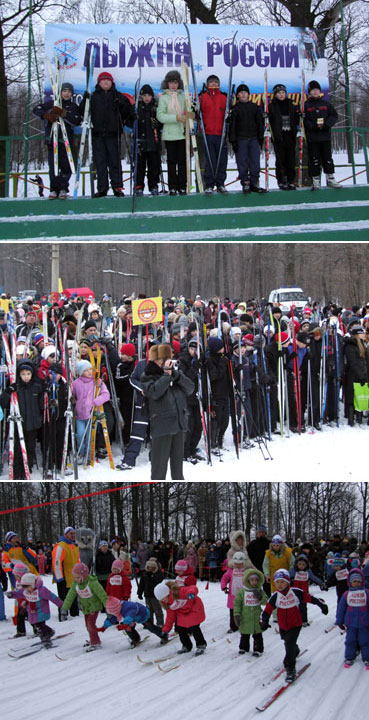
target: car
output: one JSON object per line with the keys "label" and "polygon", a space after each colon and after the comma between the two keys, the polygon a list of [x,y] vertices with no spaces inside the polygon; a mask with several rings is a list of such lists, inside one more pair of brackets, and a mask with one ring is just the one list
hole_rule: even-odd
{"label": "car", "polygon": [[26,300],[28,296],[29,297],[34,298],[38,291],[36,290],[22,290],[18,292],[18,299],[22,302]]}
{"label": "car", "polygon": [[302,288],[298,287],[290,287],[284,286],[271,291],[269,295],[269,303],[279,305],[283,313],[286,313],[290,311],[292,306],[298,311],[302,311],[309,301]]}

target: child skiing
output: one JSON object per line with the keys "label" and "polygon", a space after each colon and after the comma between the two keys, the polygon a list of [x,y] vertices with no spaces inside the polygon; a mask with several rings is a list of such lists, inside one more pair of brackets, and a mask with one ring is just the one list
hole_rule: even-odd
{"label": "child skiing", "polygon": [[18,598],[20,607],[25,608],[28,616],[28,620],[46,648],[52,647],[51,638],[56,632],[45,623],[50,617],[50,609],[49,602],[52,602],[59,607],[63,606],[62,600],[44,586],[41,577],[35,575],[28,572],[21,577],[20,583],[21,589],[8,592],[8,597]]}
{"label": "child skiing", "polygon": [[108,615],[105,621],[102,629],[98,629],[103,632],[113,625],[116,625],[118,630],[124,630],[131,641],[132,646],[135,646],[141,642],[141,638],[135,627],[136,623],[142,624],[145,629],[161,638],[162,634],[161,628],[153,624],[150,618],[150,610],[145,606],[136,602],[123,601],[111,596],[107,599],[106,608]]}
{"label": "child skiing", "polygon": [[347,570],[345,559],[337,554],[333,559],[332,566],[332,572],[328,578],[327,577],[326,586],[328,588],[334,586],[336,587],[337,601],[337,609],[339,604],[340,599],[343,594],[347,589],[347,581],[349,573],[348,568]]}
{"label": "child skiing", "polygon": [[161,165],[161,125],[157,119],[157,103],[154,96],[154,92],[150,85],[146,84],[141,87],[138,105],[137,129],[138,137],[137,175],[136,180],[136,195],[143,195],[144,188],[146,167],[147,167],[147,179],[149,191],[153,195],[158,195],[158,186],[160,177]]}
{"label": "child skiing", "polygon": [[[298,588],[291,588],[290,583],[290,578],[288,570],[280,569],[274,575],[273,579],[276,589],[269,599],[261,617],[260,627],[264,632],[269,626],[269,619],[275,609],[277,610],[277,620],[281,638],[284,642],[286,654],[283,663],[286,670],[286,680],[289,684],[294,681],[296,677],[296,659],[299,653],[297,641],[302,625],[301,605],[304,601],[304,591]],[[328,607],[323,601],[318,599],[313,596],[307,595],[306,601],[316,605],[320,608],[323,614],[328,615]]]}
{"label": "child skiing", "polygon": [[193,568],[191,568],[186,560],[182,559],[176,562],[175,566],[176,578],[175,580],[178,585],[183,586],[196,585],[197,581],[194,572]]}
{"label": "child skiing", "polygon": [[336,123],[338,119],[338,115],[334,107],[322,97],[320,84],[315,80],[311,80],[308,85],[308,98],[305,103],[304,108],[304,125],[307,143],[309,168],[309,172],[313,182],[313,189],[318,190],[321,186],[321,167],[326,174],[327,187],[337,188],[342,187],[336,181],[334,175],[334,165],[332,157],[331,142],[331,129]]}
{"label": "child skiing", "polygon": [[263,145],[264,133],[264,126],[262,114],[258,106],[249,100],[250,92],[248,86],[242,82],[237,88],[236,94],[237,102],[230,112],[229,123],[229,139],[235,153],[240,182],[244,193],[254,192],[261,193],[267,192],[264,188],[259,188],[260,160],[260,149]]}
{"label": "child skiing", "polygon": [[[26,637],[26,629],[25,622],[27,618],[27,611],[25,607],[23,607],[21,598],[15,598],[15,603],[13,621],[16,625],[16,633],[13,638]],[[14,589],[18,592],[22,590],[22,586],[21,581],[23,576],[27,573],[29,573],[29,569],[23,562],[16,562],[12,571],[14,577],[15,583]]]}
{"label": "child skiing", "polygon": [[230,627],[228,631],[230,633],[237,632],[238,626],[234,619],[234,604],[235,596],[241,588],[243,583],[246,566],[246,555],[242,552],[236,552],[231,559],[231,566],[228,567],[222,576],[220,584],[221,590],[227,594],[227,606],[229,610],[230,620]]}
{"label": "child skiing", "polygon": [[190,635],[193,635],[196,643],[196,656],[203,654],[207,646],[205,639],[201,630],[200,625],[205,619],[205,612],[203,604],[201,600],[198,596],[198,590],[196,586],[180,586],[175,582],[170,580],[166,580],[155,587],[154,591],[155,595],[167,612],[166,619],[162,631],[162,638],[164,642],[168,640],[168,634],[175,623],[183,647],[177,652],[180,654],[191,652],[193,646]]}
{"label": "child skiing", "polygon": [[341,597],[337,608],[336,623],[342,629],[346,628],[345,647],[345,668],[350,667],[353,663],[357,654],[358,647],[361,649],[362,659],[367,670],[369,670],[369,590],[364,587],[364,577],[361,569],[355,568],[349,572],[347,580],[348,588]]}
{"label": "child skiing", "polygon": [[98,614],[106,604],[107,600],[107,596],[105,591],[95,576],[89,573],[89,569],[85,563],[79,562],[72,568],[73,582],[62,605],[62,610],[69,610],[77,596],[79,597],[80,606],[85,618],[85,623],[89,636],[89,640],[85,642],[84,647],[86,652],[94,651],[100,648],[101,644],[96,625],[96,621]]}
{"label": "child skiing", "polygon": [[321,589],[325,583],[313,573],[309,565],[308,559],[305,554],[301,554],[296,558],[294,567],[290,569],[291,586],[302,589],[304,593],[304,601],[300,608],[303,621],[303,628],[309,625],[307,614],[307,607],[305,599],[309,591],[309,582],[316,583]]}
{"label": "child skiing", "polygon": [[256,569],[247,569],[243,576],[243,584],[236,594],[234,599],[233,616],[234,622],[241,633],[239,647],[239,654],[242,655],[250,651],[250,635],[253,635],[253,656],[260,656],[263,652],[264,648],[262,631],[260,627],[260,623],[261,605],[265,605],[268,599],[263,589],[263,584],[265,580],[263,573]]}

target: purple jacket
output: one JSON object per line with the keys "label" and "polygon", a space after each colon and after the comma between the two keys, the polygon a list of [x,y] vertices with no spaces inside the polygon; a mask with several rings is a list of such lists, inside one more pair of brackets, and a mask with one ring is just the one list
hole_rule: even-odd
{"label": "purple jacket", "polygon": [[364,587],[364,580],[362,572],[356,568],[349,573],[348,583],[350,582],[350,577],[353,572],[359,573],[362,577],[362,585],[358,588],[353,588],[349,585],[348,591],[344,592],[339,601],[336,616],[336,625],[346,625],[347,628],[366,629],[367,632],[369,628],[369,590]]}
{"label": "purple jacket", "polygon": [[26,600],[27,606],[28,619],[31,625],[41,622],[49,620],[50,616],[50,609],[49,602],[52,602],[59,607],[63,606],[63,601],[48,589],[44,587],[41,578],[37,577],[34,590],[30,592],[24,589],[12,591],[12,597],[17,598],[19,601]]}
{"label": "purple jacket", "polygon": [[244,569],[240,570],[240,571],[233,568],[228,568],[221,578],[221,589],[224,590],[228,587],[227,607],[232,610],[234,606],[234,598],[238,591],[243,585],[243,579],[245,571]]}
{"label": "purple jacket", "polygon": [[81,376],[73,382],[73,395],[76,399],[76,415],[77,419],[82,420],[88,419],[94,406],[99,407],[110,400],[110,394],[104,382],[100,381],[100,393],[95,399],[94,394],[95,388],[94,379]]}

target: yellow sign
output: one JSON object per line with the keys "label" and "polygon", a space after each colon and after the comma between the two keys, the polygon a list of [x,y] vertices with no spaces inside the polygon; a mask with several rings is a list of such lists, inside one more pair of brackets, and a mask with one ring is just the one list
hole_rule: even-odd
{"label": "yellow sign", "polygon": [[150,298],[140,299],[132,301],[132,311],[133,325],[144,325],[162,321],[162,297]]}

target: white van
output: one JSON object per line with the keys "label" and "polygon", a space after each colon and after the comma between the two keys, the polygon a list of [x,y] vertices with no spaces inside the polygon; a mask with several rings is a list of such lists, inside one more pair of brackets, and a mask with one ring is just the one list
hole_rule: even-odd
{"label": "white van", "polygon": [[298,287],[281,287],[271,291],[269,297],[269,303],[279,304],[283,313],[289,312],[292,305],[298,310],[303,310],[303,309],[309,301],[302,289]]}

